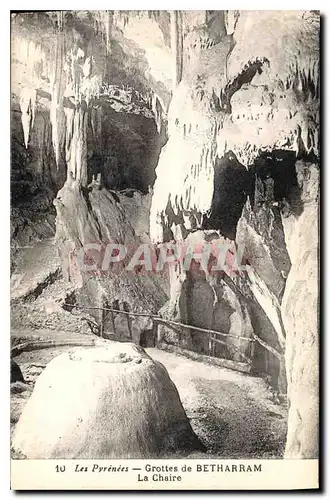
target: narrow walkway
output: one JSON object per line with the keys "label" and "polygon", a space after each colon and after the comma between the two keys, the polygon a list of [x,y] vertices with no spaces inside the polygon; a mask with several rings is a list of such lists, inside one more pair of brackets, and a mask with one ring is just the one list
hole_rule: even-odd
{"label": "narrow walkway", "polygon": [[272,394],[262,379],[226,369],[208,365],[153,348],[145,349],[153,359],[162,363],[168,371],[171,378],[177,387],[181,400],[195,432],[207,447],[209,456],[228,458],[281,458],[284,450],[286,434],[287,411],[284,405],[273,404]]}

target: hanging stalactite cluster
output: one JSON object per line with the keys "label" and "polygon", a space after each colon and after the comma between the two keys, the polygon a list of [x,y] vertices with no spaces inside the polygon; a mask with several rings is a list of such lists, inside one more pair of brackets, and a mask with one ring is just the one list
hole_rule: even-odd
{"label": "hanging stalactite cluster", "polygon": [[[283,149],[295,152],[297,157],[319,154],[318,102],[319,98],[318,15],[311,13],[307,18],[304,12],[284,13],[279,37],[276,16],[266,11],[258,14],[248,11],[236,13],[226,17],[226,29],[236,40],[233,49],[229,44],[229,53],[217,62],[229,71],[216,74],[213,66],[201,66],[206,73],[198,73],[193,81],[186,85],[184,80],[177,88],[170,105],[168,116],[169,141],[162,153],[159,161],[151,219],[151,230],[156,240],[162,235],[162,221],[166,215],[166,209],[169,199],[176,213],[188,209],[206,213],[210,210],[213,188],[213,174],[215,157],[222,158],[229,150],[248,168],[263,151]],[[262,43],[254,36],[257,29],[264,34]],[[166,181],[170,169],[172,179],[177,179],[174,183]],[[204,57],[203,50],[198,57],[201,61]]]}
{"label": "hanging stalactite cluster", "polygon": [[[13,52],[17,69],[18,95],[21,106],[25,143],[28,148],[30,132],[33,126],[38,105],[49,108],[52,134],[52,141],[57,169],[62,170],[67,168],[68,175],[80,182],[86,178],[87,153],[83,144],[87,137],[87,131],[90,121],[95,144],[99,139],[102,108],[101,100],[120,112],[121,105],[127,106],[126,100],[130,93],[129,89],[123,87],[124,99],[117,95],[117,91],[111,82],[112,74],[111,60],[113,56],[113,36],[122,36],[118,27],[127,16],[125,12],[107,11],[79,12],[43,12],[39,15],[17,16],[13,23],[14,42],[15,48]],[[131,112],[137,114],[142,105],[144,115],[146,106],[150,107],[150,118],[154,117],[159,134],[164,134],[168,104],[167,91],[160,86],[160,93],[156,83],[155,88],[145,88],[138,91],[132,89]],[[132,17],[154,23],[159,34],[163,32],[165,43],[170,44],[170,15],[166,12],[153,13],[141,11]],[[178,40],[174,51],[175,67],[181,68],[182,49],[177,50],[180,44]],[[178,69],[178,81],[180,78],[180,69]],[[33,23],[34,29],[30,30]]]}

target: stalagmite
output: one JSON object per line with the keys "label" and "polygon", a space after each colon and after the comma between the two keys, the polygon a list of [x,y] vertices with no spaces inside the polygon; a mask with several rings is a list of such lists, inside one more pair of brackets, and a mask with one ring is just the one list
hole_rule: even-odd
{"label": "stalagmite", "polygon": [[163,106],[159,97],[154,92],[152,95],[152,109],[157,127],[158,134],[159,132],[160,134],[163,121],[163,119],[165,114],[163,110]]}

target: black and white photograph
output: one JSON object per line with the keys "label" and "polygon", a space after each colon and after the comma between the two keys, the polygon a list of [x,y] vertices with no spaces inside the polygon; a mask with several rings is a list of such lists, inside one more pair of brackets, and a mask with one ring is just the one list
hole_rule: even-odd
{"label": "black and white photograph", "polygon": [[271,490],[318,489],[319,448],[320,202],[320,12],[315,10],[29,10],[10,12],[10,422],[11,487],[15,490],[61,489],[146,490]]}

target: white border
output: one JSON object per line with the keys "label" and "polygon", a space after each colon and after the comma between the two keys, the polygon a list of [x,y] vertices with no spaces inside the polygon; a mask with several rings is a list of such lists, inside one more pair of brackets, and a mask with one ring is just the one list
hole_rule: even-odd
{"label": "white border", "polygon": [[[9,203],[10,165],[9,145],[10,141],[10,124],[9,103],[10,81],[9,10],[53,10],[57,9],[70,10],[79,10],[116,8],[116,3],[122,9],[128,10],[167,9],[195,10],[227,8],[231,9],[280,10],[296,10],[308,9],[312,7],[312,2],[304,0],[297,1],[279,0],[275,2],[255,1],[246,2],[236,1],[226,5],[214,1],[202,2],[171,0],[166,2],[122,0],[114,3],[97,0],[92,2],[84,0],[70,2],[61,0],[48,4],[40,0],[30,2],[22,1],[8,2],[3,1],[0,7],[1,67],[0,81],[1,85],[1,117],[0,138],[1,142],[0,181],[0,221],[1,225],[0,268],[0,280],[1,330],[2,340],[0,345],[1,361],[0,365],[1,373],[1,405],[0,478],[1,498],[7,498],[13,495],[9,490],[9,357],[9,244],[10,233],[9,220],[10,207]],[[324,219],[324,247],[327,248],[330,225],[329,204],[326,200],[330,195],[329,182],[330,177],[326,172],[330,168],[327,163],[329,156],[329,142],[326,130],[322,130],[324,145],[322,166],[324,170],[322,196],[326,202],[322,205]],[[329,108],[325,94],[326,88],[329,84],[329,69],[330,65],[325,63],[329,56],[329,36],[324,32],[323,57],[323,100],[322,104],[323,116],[323,127],[326,127]],[[329,371],[327,367],[329,356],[329,347],[330,343],[323,339],[323,347],[327,349],[324,358],[324,382],[328,379]],[[326,18],[329,13],[329,1],[323,0],[313,7],[320,10]],[[329,283],[330,275],[328,267],[324,261],[325,267],[322,271],[323,284]],[[323,303],[324,315],[330,309],[329,296],[325,293],[326,297]],[[323,333],[325,337],[329,333],[327,319],[324,317]],[[329,398],[329,384],[325,384],[324,395],[328,404]],[[325,19],[323,23],[323,29],[329,28],[329,19]],[[38,498],[43,498],[47,493],[38,494]],[[323,415],[324,422],[326,422],[326,409]],[[200,493],[199,496],[205,497],[208,493]],[[241,498],[242,494],[229,496]],[[286,498],[289,494],[281,494],[282,498]],[[61,493],[65,498],[70,494]],[[323,437],[326,443],[325,431]],[[112,497],[119,496],[112,493]]]}

